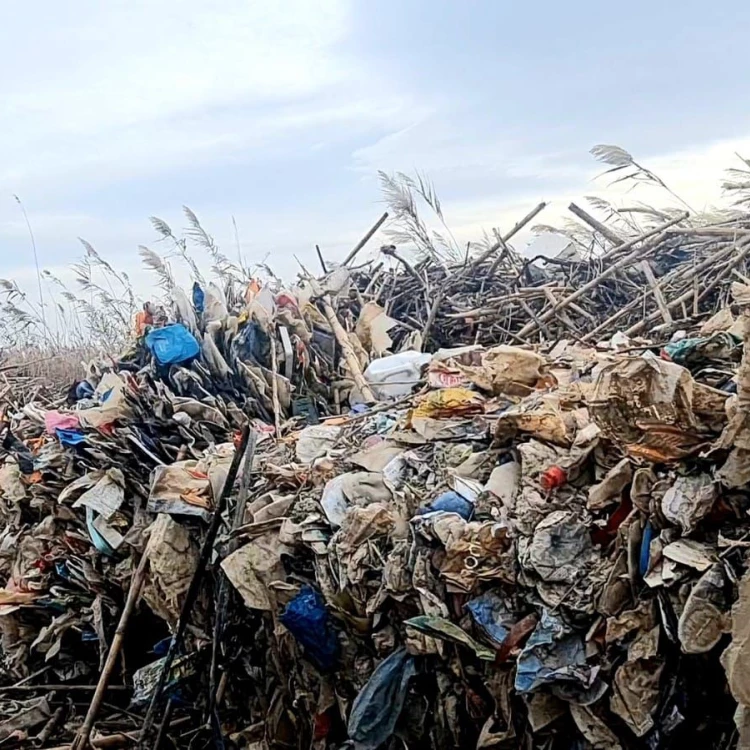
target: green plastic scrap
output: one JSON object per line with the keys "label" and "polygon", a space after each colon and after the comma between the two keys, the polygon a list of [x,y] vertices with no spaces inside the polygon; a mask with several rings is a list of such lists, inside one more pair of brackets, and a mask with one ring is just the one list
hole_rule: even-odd
{"label": "green plastic scrap", "polygon": [[461,628],[445,618],[424,615],[415,617],[405,621],[405,625],[419,632],[432,637],[465,645],[473,651],[478,658],[489,661],[494,661],[496,657],[496,652],[484,646],[476,641]]}

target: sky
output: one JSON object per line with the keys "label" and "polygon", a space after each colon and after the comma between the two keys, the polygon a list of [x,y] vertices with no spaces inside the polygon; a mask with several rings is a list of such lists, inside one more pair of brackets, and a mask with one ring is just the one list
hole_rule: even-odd
{"label": "sky", "polygon": [[[186,225],[180,206],[189,205],[228,255],[237,253],[233,219],[238,227],[239,250],[250,263],[266,258],[282,277],[295,275],[295,255],[312,264],[316,242],[330,261],[340,260],[384,210],[377,170],[425,173],[438,190],[447,222],[460,242],[475,240],[494,227],[507,228],[542,199],[551,203],[538,221],[553,224],[566,214],[568,200],[594,194],[613,196],[588,150],[597,143],[618,143],[655,171],[692,205],[703,209],[721,200],[719,184],[724,168],[737,165],[735,151],[750,156],[750,110],[745,99],[750,63],[745,53],[750,4],[734,0],[714,4],[685,0],[673,11],[667,4],[633,0],[625,5],[581,0],[575,3],[420,0],[285,0],[276,4],[243,0],[68,0],[29,0],[4,14],[0,37],[0,275],[32,289],[36,276],[27,228],[14,194],[21,198],[35,233],[40,265],[67,279],[69,267],[83,252],[77,237],[88,239],[113,266],[127,270],[144,296],[153,280],[138,260],[139,244],[165,252],[147,218],[155,214],[177,231]],[[640,189],[622,198],[669,203],[669,197]],[[385,238],[372,240],[371,254]]]}

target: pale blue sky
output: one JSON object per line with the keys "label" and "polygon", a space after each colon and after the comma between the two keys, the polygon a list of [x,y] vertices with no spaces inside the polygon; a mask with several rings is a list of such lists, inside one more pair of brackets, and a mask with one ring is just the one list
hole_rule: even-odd
{"label": "pale blue sky", "polygon": [[586,152],[596,142],[618,143],[648,163],[657,165],[695,201],[712,201],[719,173],[750,137],[750,108],[746,100],[750,68],[745,54],[750,5],[738,1],[663,3],[455,2],[416,0],[365,2],[288,0],[263,4],[242,0],[68,0],[35,0],[7,6],[0,32],[0,243],[0,276],[28,280],[32,268],[25,229],[11,194],[21,195],[35,228],[42,264],[59,272],[79,254],[76,236],[88,238],[112,263],[132,270],[141,285],[149,278],[138,269],[136,245],[156,243],[146,217],[154,213],[181,227],[180,205],[189,204],[221,243],[231,244],[231,216],[237,220],[245,256],[259,259],[268,251],[282,275],[294,273],[293,252],[305,257],[317,241],[331,258],[341,257],[382,211],[376,170],[422,170],[436,183],[447,217],[460,239],[478,238],[481,229],[508,225],[541,199],[554,200],[562,212],[569,196],[593,193],[591,178],[598,170]]}

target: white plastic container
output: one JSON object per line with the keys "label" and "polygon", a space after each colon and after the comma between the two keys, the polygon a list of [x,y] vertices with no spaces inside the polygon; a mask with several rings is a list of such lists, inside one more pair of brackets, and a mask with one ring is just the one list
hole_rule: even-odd
{"label": "white plastic container", "polygon": [[432,355],[415,351],[406,351],[371,361],[364,373],[364,377],[370,385],[376,398],[383,401],[401,398],[408,395],[421,376],[421,368],[431,359]]}

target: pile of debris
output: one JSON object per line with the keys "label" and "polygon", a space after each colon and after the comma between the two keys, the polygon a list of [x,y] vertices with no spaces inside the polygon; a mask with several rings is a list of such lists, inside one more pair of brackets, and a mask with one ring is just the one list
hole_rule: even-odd
{"label": "pile of debris", "polygon": [[747,217],[696,228],[682,212],[636,235],[623,237],[572,203],[569,210],[593,229],[589,246],[572,242],[557,257],[522,257],[508,242],[547,206],[543,202],[488,248],[458,264],[428,253],[416,264],[391,246],[382,248],[383,258],[365,265],[354,274],[357,301],[352,303],[355,316],[366,302],[379,302],[398,323],[396,334],[419,336],[428,350],[465,343],[531,345],[566,337],[593,344],[620,331],[630,336],[654,331],[668,340],[670,332],[719,310],[728,303],[730,284],[746,271],[750,240],[750,221]]}
{"label": "pile of debris", "polygon": [[740,223],[685,230],[677,217],[635,239],[619,242],[603,256],[522,262],[504,239],[463,266],[445,266],[436,258],[414,264],[389,246],[398,266],[349,270],[345,263],[316,280],[308,271],[294,288],[254,281],[241,288],[194,284],[191,297],[176,288],[166,313],[144,309],[130,350],[116,360],[92,362],[85,377],[55,399],[8,404],[4,410],[0,475],[0,644],[5,676],[0,691],[0,747],[283,748],[669,748],[691,741],[708,748],[750,747],[747,623],[750,612],[750,493],[750,280],[746,279],[747,228]]}

